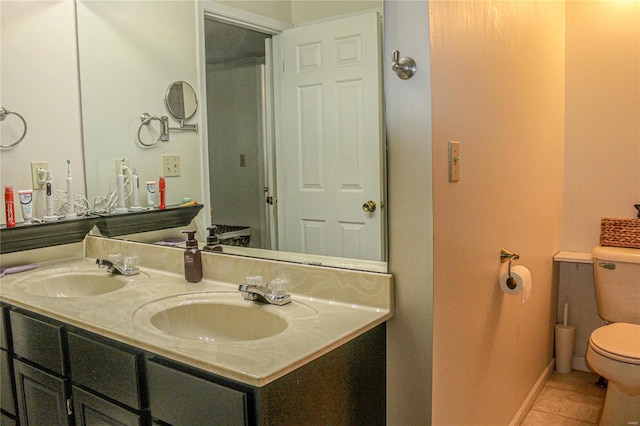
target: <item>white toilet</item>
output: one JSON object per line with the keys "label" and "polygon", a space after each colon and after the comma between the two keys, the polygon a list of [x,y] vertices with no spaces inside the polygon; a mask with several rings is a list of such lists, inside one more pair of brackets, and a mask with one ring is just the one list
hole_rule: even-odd
{"label": "white toilet", "polygon": [[638,425],[640,421],[640,249],[596,246],[592,252],[597,306],[599,317],[610,323],[595,330],[590,337],[586,355],[587,362],[592,370],[609,381],[600,425]]}

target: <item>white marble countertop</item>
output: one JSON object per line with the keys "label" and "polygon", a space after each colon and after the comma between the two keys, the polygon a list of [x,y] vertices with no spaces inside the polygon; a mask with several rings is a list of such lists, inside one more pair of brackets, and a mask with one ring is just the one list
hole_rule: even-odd
{"label": "white marble countertop", "polygon": [[[283,306],[259,305],[242,299],[235,283],[212,279],[205,274],[205,280],[196,284],[186,282],[182,274],[141,267],[141,274],[130,277],[117,277],[127,282],[123,288],[105,294],[81,297],[52,297],[33,294],[33,288],[44,278],[56,273],[73,271],[108,274],[105,270],[98,270],[94,257],[47,261],[39,264],[37,270],[1,277],[0,300],[33,311],[104,336],[198,368],[255,386],[262,386],[315,359],[391,318],[393,314],[392,280],[390,275],[380,274],[372,279],[362,281],[366,284],[355,301],[340,289],[357,292],[358,285],[332,284],[325,274],[335,276],[335,271],[322,271],[322,268],[310,269],[309,275],[319,279],[317,286],[331,286],[334,290],[323,292],[335,297],[315,297],[304,290],[308,284],[298,286],[302,293],[291,291],[293,303]],[[203,341],[172,336],[164,333],[149,324],[144,314],[151,302],[176,296],[184,298],[221,297],[234,304],[243,304],[280,315],[287,320],[288,326],[283,332],[267,338],[245,341]],[[215,260],[219,267],[223,257],[203,257],[204,262]],[[295,276],[301,276],[300,265],[293,265]],[[181,256],[181,252],[170,249],[170,257]],[[373,295],[372,304],[366,304],[367,292]],[[372,286],[382,286],[372,292]],[[354,272],[352,278],[361,276]]]}

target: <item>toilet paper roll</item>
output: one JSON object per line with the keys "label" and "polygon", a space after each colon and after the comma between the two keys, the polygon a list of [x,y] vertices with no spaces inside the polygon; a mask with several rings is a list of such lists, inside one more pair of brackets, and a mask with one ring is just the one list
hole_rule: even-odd
{"label": "toilet paper roll", "polygon": [[[532,281],[530,272],[525,266],[518,265],[511,268],[511,276],[512,280],[509,280],[509,276],[508,272],[505,272],[500,279],[500,288],[506,293],[512,295],[516,295],[523,292],[522,300],[522,304],[528,299],[531,293]],[[516,287],[513,287],[514,283]]]}

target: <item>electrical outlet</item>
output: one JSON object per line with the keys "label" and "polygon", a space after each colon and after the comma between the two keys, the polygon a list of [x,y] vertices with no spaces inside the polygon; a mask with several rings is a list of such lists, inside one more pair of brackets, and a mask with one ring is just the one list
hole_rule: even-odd
{"label": "electrical outlet", "polygon": [[458,141],[449,141],[449,182],[458,182],[460,179],[460,147]]}
{"label": "electrical outlet", "polygon": [[[124,158],[120,158],[115,160],[116,174],[116,176],[120,174],[121,172],[121,166],[123,165],[127,167],[129,167],[129,159]],[[123,161],[124,159],[124,163]]]}
{"label": "electrical outlet", "polygon": [[162,168],[164,177],[177,177],[181,175],[181,166],[180,155],[162,155]]}
{"label": "electrical outlet", "polygon": [[48,170],[48,162],[31,162],[32,187],[34,189],[45,189],[46,172],[43,176],[43,178],[39,178],[38,174],[38,170],[41,169]]}

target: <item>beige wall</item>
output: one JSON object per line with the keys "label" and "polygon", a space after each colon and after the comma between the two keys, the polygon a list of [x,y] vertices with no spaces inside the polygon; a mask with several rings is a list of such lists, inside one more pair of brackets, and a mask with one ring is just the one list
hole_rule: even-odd
{"label": "beige wall", "polygon": [[599,241],[600,217],[635,217],[636,211],[632,205],[640,202],[640,1],[568,1],[567,5],[566,74],[566,131],[565,143],[563,225],[562,248],[566,250],[589,252]]}
{"label": "beige wall", "polygon": [[[560,247],[564,118],[564,2],[435,2],[430,3],[433,116],[434,254],[433,424],[506,424],[511,421],[552,358],[552,324],[555,320],[555,285],[552,257]],[[521,296],[508,296],[499,289],[498,280],[504,268],[499,259],[501,247],[520,253],[521,259],[516,263],[530,268],[533,279],[532,295],[523,305]],[[456,183],[448,183],[448,140],[459,140],[461,148],[461,180]]]}

